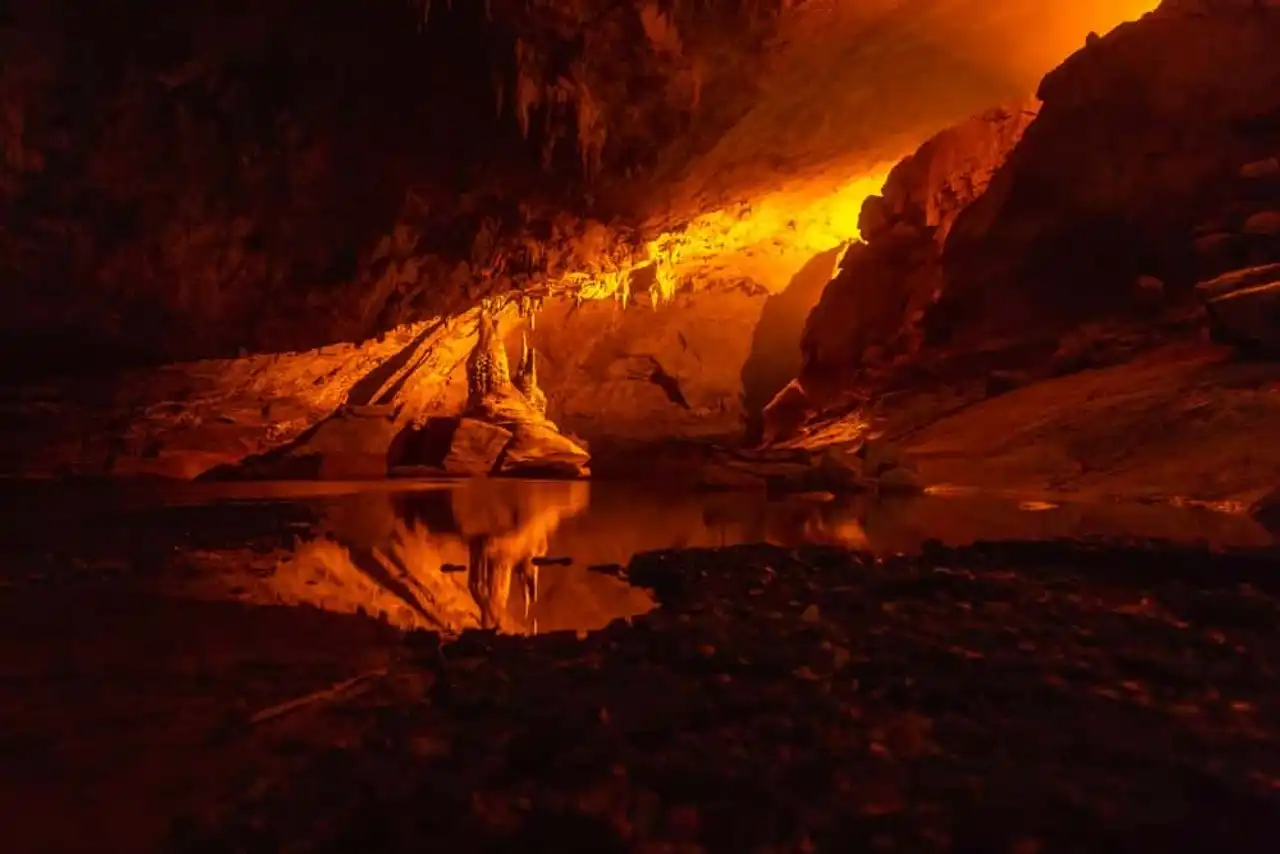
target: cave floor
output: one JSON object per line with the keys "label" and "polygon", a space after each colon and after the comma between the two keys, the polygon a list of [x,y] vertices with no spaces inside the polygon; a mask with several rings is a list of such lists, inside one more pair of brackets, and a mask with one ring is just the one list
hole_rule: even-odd
{"label": "cave floor", "polygon": [[[1163,508],[995,508],[926,498],[905,506],[748,507],[727,496],[661,496],[597,487],[585,504],[563,485],[510,484],[468,497],[465,486],[325,492],[323,499],[135,501],[28,496],[4,528],[8,557],[0,603],[0,763],[8,851],[461,850],[465,851],[1148,850],[1273,850],[1280,836],[1280,563],[1270,539],[1240,516]],[[300,599],[298,578],[267,590],[310,536],[322,530],[351,551],[418,533],[419,575],[439,574],[453,535],[495,544],[526,543],[596,569],[544,566],[536,607],[446,643],[343,575],[348,598]],[[437,598],[467,629],[470,612]],[[1180,528],[1183,543],[1148,541]],[[210,584],[229,572],[240,592]],[[536,635],[520,614],[543,613]],[[647,589],[660,606],[632,597]]]}
{"label": "cave floor", "polygon": [[[904,445],[918,463],[925,482],[1002,490],[1024,496],[1072,496],[1078,500],[1190,500],[1248,505],[1280,483],[1280,447],[1272,440],[1280,415],[1280,363],[1242,361],[1223,348],[1199,342],[1182,342],[1153,349],[1121,363],[1038,381],[942,415],[904,437]],[[923,399],[917,404],[927,411],[931,403]]]}

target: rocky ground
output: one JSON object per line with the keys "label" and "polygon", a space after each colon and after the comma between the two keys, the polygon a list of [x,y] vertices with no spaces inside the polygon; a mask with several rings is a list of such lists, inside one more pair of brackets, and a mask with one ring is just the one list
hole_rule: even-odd
{"label": "rocky ground", "polygon": [[3,640],[6,693],[23,701],[5,709],[5,797],[20,820],[5,820],[21,850],[329,851],[446,849],[467,851],[1162,850],[1274,850],[1280,831],[1280,702],[1274,670],[1280,657],[1280,588],[1273,551],[1211,553],[1146,543],[1123,545],[1047,542],[926,548],[921,556],[880,559],[842,549],[751,547],[649,553],[630,563],[629,580],[654,589],[662,608],[596,633],[511,637],[471,632],[443,648],[435,635],[390,633],[367,621],[310,611],[153,603],[141,606],[55,595],[6,599]]}

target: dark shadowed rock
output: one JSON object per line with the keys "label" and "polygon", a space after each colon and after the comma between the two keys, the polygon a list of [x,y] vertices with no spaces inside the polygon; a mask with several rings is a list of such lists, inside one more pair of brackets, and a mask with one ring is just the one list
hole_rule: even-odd
{"label": "dark shadowed rock", "polygon": [[1269,236],[1280,235],[1280,210],[1267,210],[1258,212],[1250,216],[1243,224],[1242,231],[1246,234]]}
{"label": "dark shadowed rock", "polygon": [[938,134],[893,169],[881,195],[865,201],[859,223],[865,243],[856,243],[846,252],[837,274],[808,318],[802,344],[804,359],[801,376],[805,391],[816,400],[828,399],[862,365],[916,352],[923,340],[920,322],[940,296],[943,283],[940,249],[960,213],[984,192],[990,180],[1036,115],[1036,102],[1026,101],[983,113]]}
{"label": "dark shadowed rock", "polygon": [[1280,158],[1270,157],[1265,159],[1252,162],[1242,166],[1239,173],[1242,178],[1251,179],[1269,178],[1280,175]]}
{"label": "dark shadowed rock", "polygon": [[900,467],[887,470],[880,475],[875,482],[877,491],[883,494],[909,494],[920,493],[923,489],[923,485],[917,473],[910,469]]}
{"label": "dark shadowed rock", "polygon": [[1230,344],[1251,355],[1280,356],[1280,265],[1270,265],[1235,272],[1198,285],[1197,289],[1207,299],[1206,308],[1215,340]]}
{"label": "dark shadowed rock", "polygon": [[1258,522],[1275,535],[1280,536],[1280,488],[1276,488],[1266,495],[1251,508],[1251,514]]}
{"label": "dark shadowed rock", "polygon": [[341,410],[284,447],[212,470],[206,475],[212,479],[313,479],[340,480],[385,478],[388,474],[389,454],[399,429],[392,419],[383,415],[364,416]]}
{"label": "dark shadowed rock", "polygon": [[1239,167],[1270,157],[1280,146],[1280,69],[1274,46],[1280,42],[1280,7],[1238,2],[1163,5],[1160,11],[1118,28],[1047,75],[1039,88],[1042,109],[982,198],[959,216],[944,249],[945,309],[955,340],[968,342],[1029,329],[1062,326],[1130,309],[1137,294],[1126,285],[1145,272],[1161,278],[1173,289],[1191,287],[1189,234],[1209,214],[1229,209],[1242,192]]}

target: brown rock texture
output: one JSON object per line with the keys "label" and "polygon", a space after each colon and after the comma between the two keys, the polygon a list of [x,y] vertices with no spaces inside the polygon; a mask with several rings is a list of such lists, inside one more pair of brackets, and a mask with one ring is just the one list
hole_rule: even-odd
{"label": "brown rock texture", "polygon": [[1199,284],[1196,289],[1204,297],[1214,336],[1217,340],[1231,344],[1250,355],[1275,357],[1280,354],[1280,264],[1272,264],[1236,271]]}
{"label": "brown rock texture", "polygon": [[868,198],[858,221],[865,242],[853,244],[841,261],[839,271],[808,318],[802,344],[804,359],[800,379],[805,391],[818,401],[835,395],[853,372],[868,363],[885,362],[896,356],[912,354],[921,344],[921,322],[927,310],[939,300],[943,286],[942,249],[950,229],[963,210],[979,198],[1036,115],[1038,104],[1030,100],[987,111],[933,137],[891,171],[881,195]]}
{"label": "brown rock texture", "polygon": [[262,4],[125,0],[107,7],[67,0],[13,0],[0,27],[0,270],[10,289],[0,333],[10,356],[23,356],[24,373],[232,356],[239,352],[300,350],[377,335],[395,326],[468,309],[486,295],[624,268],[644,241],[694,218],[810,181],[822,192],[869,172],[964,112],[1023,90],[1089,32],[1141,11],[1151,0],[1002,0],[998,3],[825,3],[755,0],[707,3],[598,0],[498,0],[462,3],[391,0],[265,0]]}
{"label": "brown rock texture", "polygon": [[1241,167],[1273,156],[1280,147],[1280,67],[1274,48],[1280,38],[1280,7],[1242,0],[1164,4],[1158,12],[1122,26],[1074,55],[1045,78],[1038,91],[1044,106],[984,196],[956,220],[944,250],[946,287],[938,323],[957,341],[1064,327],[1088,318],[1130,310],[1140,296],[1131,285],[1143,274],[1154,275],[1182,294],[1194,283],[1196,266],[1188,235],[1201,223],[1241,202]]}
{"label": "brown rock texture", "polygon": [[462,418],[458,423],[448,451],[443,462],[443,468],[448,474],[470,476],[488,474],[494,467],[512,436],[512,432],[502,427],[472,418]]}
{"label": "brown rock texture", "polygon": [[674,436],[738,436],[744,421],[741,372],[751,350],[752,336],[766,299],[763,293],[731,287],[684,294],[661,306],[635,305],[626,309],[611,301],[549,301],[529,339],[539,354],[539,380],[548,398],[547,415],[564,429],[592,441],[602,438],[648,442]]}

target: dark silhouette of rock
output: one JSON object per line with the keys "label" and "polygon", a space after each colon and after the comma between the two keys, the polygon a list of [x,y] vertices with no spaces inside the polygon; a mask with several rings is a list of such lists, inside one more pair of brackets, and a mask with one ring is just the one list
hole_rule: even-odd
{"label": "dark silhouette of rock", "polygon": [[1206,301],[1206,307],[1215,339],[1235,346],[1247,354],[1257,356],[1280,356],[1280,263],[1236,271],[1198,285],[1197,290]]}
{"label": "dark silhouette of rock", "polygon": [[1280,42],[1280,7],[1237,0],[1211,2],[1165,3],[1157,12],[1122,25],[1048,74],[1039,88],[1041,110],[983,196],[958,217],[944,249],[945,287],[939,307],[954,345],[1036,330],[1062,329],[1088,319],[1127,313],[1141,297],[1129,284],[1145,273],[1164,280],[1172,292],[1186,293],[1195,282],[1192,228],[1231,208],[1244,192],[1240,166],[1265,160],[1280,149],[1280,67],[1274,46]]}
{"label": "dark silhouette of rock", "polygon": [[867,362],[916,352],[924,340],[923,320],[928,309],[941,297],[943,284],[942,247],[958,216],[981,195],[1037,113],[1037,104],[1030,100],[987,111],[938,134],[893,169],[880,196],[870,197],[863,205],[859,226],[865,242],[852,245],[840,261],[839,270],[808,319],[802,342],[804,360],[800,377],[805,392],[819,405],[834,397]]}

